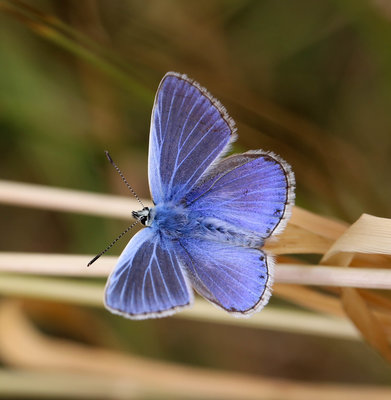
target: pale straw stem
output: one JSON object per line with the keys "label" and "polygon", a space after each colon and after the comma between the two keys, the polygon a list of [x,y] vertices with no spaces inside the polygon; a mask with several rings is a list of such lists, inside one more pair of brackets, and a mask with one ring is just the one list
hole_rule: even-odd
{"label": "pale straw stem", "polygon": [[[369,268],[360,268],[294,264],[278,263],[275,269],[275,279],[276,283],[311,285],[318,286],[351,287],[373,289],[391,289],[391,269]],[[107,277],[116,263],[117,257],[111,256],[104,256],[90,268],[85,267],[87,263],[92,257],[91,255],[76,255],[52,254],[0,252],[0,271],[13,273],[83,277]]]}

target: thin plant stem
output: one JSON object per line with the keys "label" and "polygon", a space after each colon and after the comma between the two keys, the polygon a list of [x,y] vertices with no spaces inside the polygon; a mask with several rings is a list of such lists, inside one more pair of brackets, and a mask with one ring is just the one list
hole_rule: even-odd
{"label": "thin plant stem", "polygon": [[[286,331],[344,338],[357,340],[359,336],[351,323],[346,319],[300,311],[280,310],[270,307],[263,310],[261,314],[256,315],[249,319],[237,319],[212,306],[201,299],[197,299],[193,307],[175,315],[175,317],[202,321],[210,321],[239,326],[245,326],[257,328],[265,328]],[[57,301],[86,306],[103,307],[103,300],[104,283],[94,283],[78,282],[71,279],[9,275],[3,274],[0,280],[0,294],[5,296]]]}
{"label": "thin plant stem", "polygon": [[[286,263],[278,263],[275,269],[275,283],[311,285],[315,286],[348,287],[389,290],[391,289],[391,269],[382,268],[358,268],[333,266],[305,265]],[[0,271],[12,273],[82,277],[86,278],[97,277],[107,277],[115,264],[118,257],[106,256],[88,270],[85,266],[92,256],[75,255],[0,252]]]}

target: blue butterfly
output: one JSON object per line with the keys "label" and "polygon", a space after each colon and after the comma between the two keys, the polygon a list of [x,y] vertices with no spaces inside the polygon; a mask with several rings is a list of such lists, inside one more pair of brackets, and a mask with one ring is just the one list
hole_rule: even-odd
{"label": "blue butterfly", "polygon": [[149,150],[149,186],[155,206],[132,213],[145,227],[132,238],[122,253],[114,270],[108,280],[105,291],[105,306],[112,312],[134,320],[168,316],[191,305],[193,301],[193,288],[208,301],[235,316],[248,316],[261,309],[269,300],[273,278],[273,258],[260,249],[267,238],[280,232],[286,225],[294,199],[294,175],[289,165],[276,154],[259,150],[222,158],[236,138],[236,127],[223,106],[202,87],[185,75],[169,72],[163,77],[157,92],[152,113]]}

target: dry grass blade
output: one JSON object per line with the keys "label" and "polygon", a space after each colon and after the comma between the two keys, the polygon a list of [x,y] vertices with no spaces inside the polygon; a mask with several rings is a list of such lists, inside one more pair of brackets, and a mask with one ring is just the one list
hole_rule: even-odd
{"label": "dry grass blade", "polygon": [[[275,281],[280,283],[295,284],[302,284],[322,286],[349,287],[381,289],[391,289],[391,270],[385,269],[378,269],[362,268],[358,269],[348,268],[340,268],[332,266],[305,265],[286,263],[279,263],[276,268],[275,275]],[[28,253],[0,253],[0,271],[16,273],[50,275],[90,277],[107,277],[116,263],[117,257],[106,256],[91,268],[85,267],[92,256],[65,255],[55,255]]]}
{"label": "dry grass blade", "polygon": [[52,400],[57,399],[73,399],[77,400],[88,399],[105,400],[114,398],[120,400],[142,399],[155,396],[153,389],[149,390],[136,382],[122,378],[106,377],[100,375],[96,376],[77,372],[57,371],[39,371],[29,370],[23,369],[0,370],[0,398],[5,399],[48,399]]}
{"label": "dry grass blade", "polygon": [[311,304],[311,309],[318,312],[325,313],[341,317],[345,317],[346,315],[340,301],[337,297],[317,291],[313,289],[298,285],[285,285],[276,283],[274,287],[274,293],[280,297],[304,307],[308,307],[308,304]]}
{"label": "dry grass blade", "polygon": [[326,262],[330,263],[332,257],[340,253],[349,253],[384,254],[391,255],[391,220],[389,219],[372,216],[367,214],[363,214],[333,245],[325,255],[323,259]]}
{"label": "dry grass blade", "polygon": [[391,310],[391,299],[377,294],[371,291],[363,290],[359,290],[360,295],[370,303],[378,308],[383,309],[386,311],[390,312]]}
{"label": "dry grass blade", "polygon": [[348,227],[348,224],[315,214],[307,210],[297,207],[295,207],[292,212],[292,215],[290,221],[290,225],[297,226],[309,232],[312,232],[321,236],[329,239],[334,240],[338,238],[345,232]]}
{"label": "dry grass blade", "polygon": [[[40,185],[11,182],[0,180],[0,202],[9,205],[20,206],[60,211],[72,212],[90,215],[99,215],[129,220],[131,216],[131,210],[140,208],[137,202],[134,198],[87,193],[75,190],[55,188]],[[148,200],[144,203],[148,204]]]}
{"label": "dry grass blade", "polygon": [[[284,311],[269,307],[261,313],[247,319],[240,319],[234,318],[212,306],[199,298],[191,308],[174,315],[178,318],[183,318],[239,326],[246,326],[256,328],[264,328],[317,335],[354,339],[358,338],[357,332],[353,325],[346,319],[323,316],[301,311],[294,312],[290,310]],[[48,300],[80,305],[99,307],[103,307],[103,283],[91,283],[87,284],[64,279],[3,275],[0,281],[0,293],[12,297],[17,297]]]}
{"label": "dry grass blade", "polygon": [[342,303],[346,312],[369,343],[379,351],[387,360],[391,362],[391,350],[389,340],[387,337],[387,333],[382,324],[373,312],[368,306],[359,294],[357,290],[350,288],[345,288],[342,293]]}
{"label": "dry grass blade", "polygon": [[117,260],[117,257],[111,256],[107,256],[103,257],[91,267],[87,267],[87,263],[91,260],[93,256],[89,255],[44,254],[34,253],[22,253],[0,252],[0,271],[7,272],[40,275],[53,275],[64,276],[85,277],[89,278],[94,277],[107,277],[111,271]]}
{"label": "dry grass blade", "polygon": [[[300,226],[289,223],[283,233],[279,236],[279,240],[269,240],[266,245],[267,250],[277,255],[284,254],[322,254],[328,251],[333,242],[333,240],[318,233],[312,232]],[[296,206],[294,209],[294,213],[299,210]]]}
{"label": "dry grass blade", "polygon": [[263,312],[255,315],[250,318],[238,320],[225,313],[221,313],[218,309],[203,301],[198,301],[193,308],[184,311],[176,315],[178,318],[197,319],[201,321],[206,321],[223,323],[229,325],[236,325],[273,330],[312,335],[348,339],[353,340],[360,339],[359,333],[347,318],[334,317],[306,312],[290,310],[281,310],[275,307],[270,306],[261,311]]}
{"label": "dry grass blade", "polygon": [[391,269],[383,268],[384,269],[362,268],[339,268],[335,266],[323,266],[311,265],[303,266],[295,264],[280,264],[276,270],[276,281],[282,283],[287,283],[313,285],[317,285],[341,287],[372,288],[370,289],[391,289]]}

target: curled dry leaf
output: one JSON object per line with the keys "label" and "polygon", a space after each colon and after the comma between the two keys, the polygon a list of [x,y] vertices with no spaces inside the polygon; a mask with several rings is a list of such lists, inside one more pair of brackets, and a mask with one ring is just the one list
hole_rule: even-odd
{"label": "curled dry leaf", "polygon": [[[322,264],[326,264],[331,263],[335,265],[345,266],[349,266],[354,258],[359,261],[361,254],[372,255],[387,255],[387,257],[383,257],[384,263],[384,267],[390,268],[391,264],[391,220],[364,214],[352,226],[347,229],[322,258]],[[352,288],[342,288],[342,304],[347,314],[358,328],[367,341],[381,353],[387,360],[391,362],[391,356],[390,333],[386,326],[389,321],[388,315],[379,318],[379,314],[376,314],[374,309],[368,301],[365,301],[365,297],[369,300],[376,301],[377,305],[381,304],[385,304],[389,305],[389,299],[378,295],[372,296],[368,295],[364,296],[356,289]]]}

